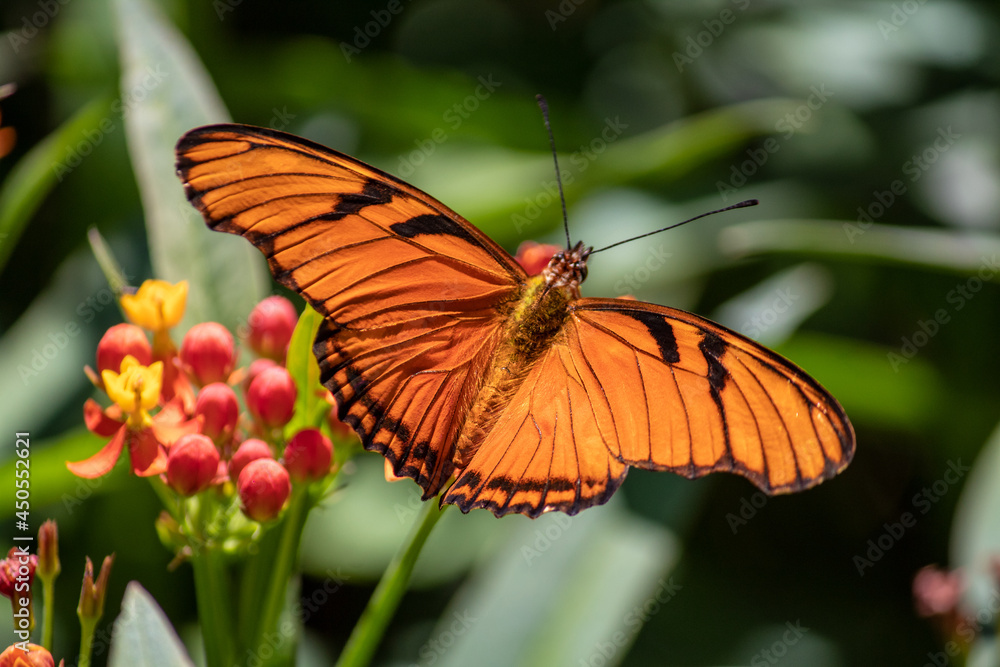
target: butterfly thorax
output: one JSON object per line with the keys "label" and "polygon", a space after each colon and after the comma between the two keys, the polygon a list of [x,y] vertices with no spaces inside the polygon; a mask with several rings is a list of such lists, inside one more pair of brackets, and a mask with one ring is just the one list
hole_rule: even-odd
{"label": "butterfly thorax", "polygon": [[543,271],[542,275],[545,279],[545,283],[548,289],[557,288],[568,288],[574,297],[579,298],[579,285],[587,278],[587,269],[586,262],[593,249],[592,247],[585,247],[583,242],[578,242],[575,246],[559,252],[554,255],[547,266]]}
{"label": "butterfly thorax", "polygon": [[478,394],[473,401],[469,416],[463,425],[454,458],[457,468],[465,467],[495,425],[501,411],[509,402],[540,356],[550,348],[555,338],[562,333],[571,301],[579,297],[579,285],[586,277],[586,259],[591,250],[579,242],[575,247],[557,253],[543,272],[528,279],[519,299],[513,303],[499,337],[500,341],[495,353],[489,361]]}

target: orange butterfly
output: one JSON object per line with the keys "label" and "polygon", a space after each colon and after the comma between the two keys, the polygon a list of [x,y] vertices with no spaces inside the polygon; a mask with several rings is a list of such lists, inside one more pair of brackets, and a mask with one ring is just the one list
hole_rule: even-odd
{"label": "orange butterfly", "polygon": [[671,471],[692,479],[714,471],[736,472],[771,494],[803,490],[837,474],[850,462],[855,446],[853,428],[839,403],[800,368],[743,336],[690,313],[633,300],[580,297],[590,248],[580,243],[555,255],[541,275],[529,277],[510,255],[457,213],[409,184],[350,157],[286,133],[240,125],[216,125],[191,130],[177,144],[177,168],[188,197],[213,230],[243,235],[264,253],[276,280],[301,294],[324,318],[314,346],[323,382],[335,395],[341,419],[356,429],[366,449],[383,453],[396,475],[414,478],[429,500],[455,478],[441,499],[462,509],[488,508],[498,517],[515,511],[533,517],[555,509],[571,514],[608,500],[624,479],[629,466]]}

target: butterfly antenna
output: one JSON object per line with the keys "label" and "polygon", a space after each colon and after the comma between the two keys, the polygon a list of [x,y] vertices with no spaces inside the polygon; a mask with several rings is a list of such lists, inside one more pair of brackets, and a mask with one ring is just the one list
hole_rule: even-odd
{"label": "butterfly antenna", "polygon": [[550,123],[547,103],[543,95],[537,93],[536,100],[542,112],[547,132],[554,161],[562,209],[562,214],[564,222],[564,228],[566,236],[567,250],[572,247],[568,226],[567,208],[561,178],[554,138]]}
{"label": "butterfly antenna", "polygon": [[591,255],[620,245],[678,227],[683,225],[705,217],[730,210],[754,206],[758,205],[758,200],[754,199],[750,199],[719,209],[710,211],[696,216],[684,221],[628,239],[614,243],[599,249],[592,251]]}

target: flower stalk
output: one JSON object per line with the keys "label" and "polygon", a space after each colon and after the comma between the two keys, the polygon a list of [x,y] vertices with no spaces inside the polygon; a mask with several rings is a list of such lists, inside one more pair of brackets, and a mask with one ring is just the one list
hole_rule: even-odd
{"label": "flower stalk", "polygon": [[353,630],[335,667],[364,667],[369,664],[379,643],[407,588],[417,559],[433,528],[449,506],[439,509],[436,502],[429,501],[424,504],[416,524],[387,568],[359,620]]}

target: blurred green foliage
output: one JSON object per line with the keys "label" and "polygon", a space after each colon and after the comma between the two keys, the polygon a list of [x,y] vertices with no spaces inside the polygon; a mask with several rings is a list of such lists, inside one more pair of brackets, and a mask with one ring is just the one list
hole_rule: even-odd
{"label": "blurred green foliage", "polygon": [[[547,95],[566,188],[571,234],[599,247],[752,196],[761,206],[719,216],[594,257],[586,294],[638,298],[693,310],[776,347],[826,385],[851,414],[859,437],[856,459],[842,476],[802,495],[766,499],[743,479],[719,475],[695,482],[635,470],[613,503],[571,519],[447,515],[431,540],[376,662],[387,664],[611,664],[922,664],[944,645],[933,624],[913,613],[911,579],[923,565],[965,566],[975,573],[972,614],[984,603],[989,549],[998,548],[996,451],[956,483],[944,482],[956,465],[971,466],[996,426],[1000,402],[998,253],[1000,244],[1000,8],[992,2],[769,2],[403,0],[369,4],[164,0],[148,15],[145,2],[6,0],[0,8],[0,83],[17,82],[17,93],[1,102],[3,122],[19,132],[14,152],[0,160],[0,424],[3,428],[2,534],[13,535],[13,432],[32,434],[33,523],[58,518],[64,551],[56,655],[75,652],[75,587],[84,559],[117,552],[106,621],[115,617],[127,580],[139,580],[188,640],[197,615],[188,570],[166,571],[170,556],[152,530],[158,504],[146,484],[118,470],[104,482],[83,484],[60,465],[99,444],[80,430],[82,401],[93,393],[83,375],[101,333],[121,318],[85,240],[89,226],[104,234],[132,285],[152,276],[181,279],[186,251],[213,254],[230,238],[204,233],[173,178],[169,146],[193,124],[231,118],[302,135],[392,172],[448,203],[513,252],[522,239],[561,241],[561,220],[548,146],[534,94]],[[417,513],[416,488],[383,482],[380,458],[362,454],[328,505],[311,517],[303,546],[302,596],[313,601],[300,660],[324,665],[338,653],[380,573]],[[226,299],[198,310],[235,327],[267,287],[239,278],[258,259],[237,246],[226,259],[190,258],[187,268]],[[917,520],[899,538],[883,537],[909,511]],[[661,594],[654,613],[633,613]],[[147,91],[141,81],[162,66]]]}

